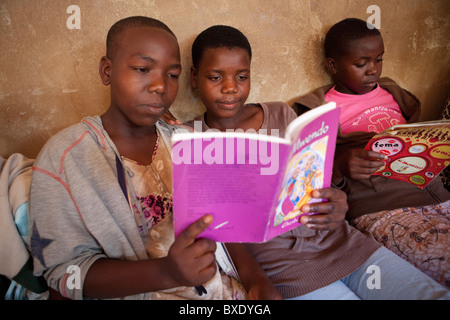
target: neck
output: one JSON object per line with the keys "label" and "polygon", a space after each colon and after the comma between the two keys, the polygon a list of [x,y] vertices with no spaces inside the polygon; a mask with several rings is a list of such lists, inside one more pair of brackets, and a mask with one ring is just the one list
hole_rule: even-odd
{"label": "neck", "polygon": [[341,83],[337,82],[336,81],[335,90],[337,91],[344,94],[357,95],[362,95],[371,92],[375,89],[377,88],[378,84],[375,85],[372,89],[367,92],[361,92],[363,93],[356,92],[342,85]]}
{"label": "neck", "polygon": [[217,129],[221,131],[225,131],[228,129],[234,130],[241,129],[245,131],[252,129],[258,131],[261,127],[264,120],[264,116],[262,108],[258,105],[247,105],[240,109],[234,116],[230,117],[219,117],[206,111],[204,118],[206,125],[210,128]]}
{"label": "neck", "polygon": [[205,117],[204,117],[206,125],[210,128],[215,129],[217,129],[221,131],[225,131],[228,129],[234,129],[234,130],[239,128],[239,121],[235,118],[238,118],[236,116],[229,118],[224,118],[216,117],[207,112],[206,111]]}
{"label": "neck", "polygon": [[123,138],[127,137],[132,138],[143,138],[156,135],[156,128],[155,124],[147,126],[140,126],[135,124],[122,114],[115,111],[110,107],[101,117],[102,123],[104,128],[111,138],[116,137]]}
{"label": "neck", "polygon": [[158,136],[155,124],[146,126],[140,126],[136,125],[122,117],[114,117],[108,112],[101,116],[103,126],[114,143],[120,155],[126,158],[131,159],[143,165],[150,165],[153,160],[153,156],[156,149],[157,138]]}

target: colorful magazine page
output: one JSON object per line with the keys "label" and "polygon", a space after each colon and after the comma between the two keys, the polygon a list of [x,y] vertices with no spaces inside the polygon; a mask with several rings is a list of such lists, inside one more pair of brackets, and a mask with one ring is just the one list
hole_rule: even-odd
{"label": "colorful magazine page", "polygon": [[365,149],[382,153],[390,157],[381,168],[374,174],[389,178],[407,182],[413,184],[422,189],[424,188],[446,168],[450,163],[450,121],[446,120],[442,121],[434,121],[424,122],[407,125],[398,125],[390,128],[376,135],[370,140]]}
{"label": "colorful magazine page", "polygon": [[211,214],[214,220],[211,226],[200,235],[218,242],[265,242],[278,235],[299,226],[300,209],[301,205],[310,201],[310,194],[312,190],[330,185],[336,137],[340,110],[333,104],[322,107],[322,113],[315,111],[316,116],[305,121],[293,120],[303,129],[288,131],[297,134],[282,138],[252,133],[232,132],[200,132],[175,134],[172,139],[174,222],[175,237],[192,223],[206,214]]}

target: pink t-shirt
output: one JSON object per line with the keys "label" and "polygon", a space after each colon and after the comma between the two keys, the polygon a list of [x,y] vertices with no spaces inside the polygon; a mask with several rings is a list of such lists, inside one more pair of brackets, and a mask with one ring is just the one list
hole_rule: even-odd
{"label": "pink t-shirt", "polygon": [[343,135],[353,131],[374,132],[378,133],[394,125],[407,123],[401,112],[401,109],[393,97],[389,92],[377,85],[375,89],[368,93],[360,95],[346,94],[336,91],[334,87],[325,94],[325,100],[328,102],[334,101],[341,109],[340,122]]}

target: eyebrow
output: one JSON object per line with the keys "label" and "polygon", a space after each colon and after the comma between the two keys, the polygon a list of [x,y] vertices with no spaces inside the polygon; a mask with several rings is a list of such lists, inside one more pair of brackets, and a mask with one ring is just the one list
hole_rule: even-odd
{"label": "eyebrow", "polygon": [[[151,63],[153,63],[158,62],[153,58],[152,57],[137,53],[138,54],[135,54],[131,57],[138,57],[142,59]],[[174,64],[169,67],[173,68],[177,68],[181,69],[182,68],[181,64]]]}
{"label": "eyebrow", "polygon": [[[360,57],[354,60],[366,59],[364,60],[371,59],[371,57],[369,57],[363,56],[361,57]],[[382,55],[384,55],[385,51],[382,52],[375,57],[378,57]]]}
{"label": "eyebrow", "polygon": [[156,62],[156,60],[149,56],[147,56],[137,53],[138,54],[134,54],[133,57],[137,57],[150,62]]}
{"label": "eyebrow", "polygon": [[[206,70],[206,72],[211,72],[220,73],[224,71],[220,69],[219,69],[213,69],[209,70]],[[236,72],[240,72],[238,73],[242,72],[250,72],[250,68],[244,68],[246,69],[241,69]]]}

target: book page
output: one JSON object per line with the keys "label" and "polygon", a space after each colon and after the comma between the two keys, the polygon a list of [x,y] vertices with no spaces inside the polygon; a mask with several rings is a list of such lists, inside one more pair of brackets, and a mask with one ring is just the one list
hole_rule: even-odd
{"label": "book page", "polygon": [[212,214],[214,221],[211,226],[200,235],[218,242],[265,242],[278,235],[299,226],[298,219],[302,213],[300,208],[311,200],[312,190],[330,186],[340,109],[333,102],[310,112],[314,116],[302,116],[292,122],[288,127],[296,137],[286,139],[264,135],[233,132],[219,132],[189,133],[174,135],[172,139],[174,222],[175,236],[205,214]]}
{"label": "book page", "polygon": [[174,227],[176,236],[189,225],[205,214],[211,214],[214,219],[213,224],[200,236],[223,242],[262,242],[273,208],[274,199],[278,192],[285,169],[285,159],[290,151],[290,145],[275,143],[244,138],[213,138],[203,139],[198,134],[196,139],[182,139],[175,142],[173,147],[174,211]]}

